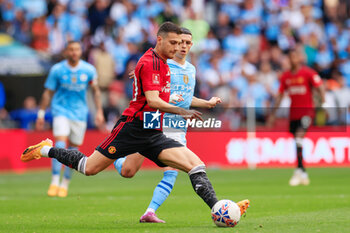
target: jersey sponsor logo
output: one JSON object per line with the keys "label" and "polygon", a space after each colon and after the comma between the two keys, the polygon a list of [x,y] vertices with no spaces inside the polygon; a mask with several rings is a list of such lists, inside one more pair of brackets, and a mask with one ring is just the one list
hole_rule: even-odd
{"label": "jersey sponsor logo", "polygon": [[183,80],[185,84],[188,84],[189,80],[189,77],[187,75],[183,75]]}
{"label": "jersey sponsor logo", "polygon": [[170,92],[171,83],[168,81],[166,81],[166,85],[164,87],[163,85],[162,92],[168,93],[169,92]]}
{"label": "jersey sponsor logo", "polygon": [[108,147],[108,151],[111,155],[112,154],[116,153],[116,148],[114,146],[110,146]]}
{"label": "jersey sponsor logo", "polygon": [[155,84],[159,85],[160,83],[160,75],[158,74],[153,74],[152,76],[152,80],[153,84]]}
{"label": "jersey sponsor logo", "polygon": [[144,112],[143,115],[143,128],[146,129],[160,129],[161,127],[161,114],[158,109],[156,112]]}
{"label": "jersey sponsor logo", "polygon": [[300,76],[298,77],[286,80],[286,84],[289,85],[301,84],[304,83],[304,78]]}
{"label": "jersey sponsor logo", "polygon": [[290,86],[288,90],[290,95],[303,95],[307,93],[306,87],[304,86]]}

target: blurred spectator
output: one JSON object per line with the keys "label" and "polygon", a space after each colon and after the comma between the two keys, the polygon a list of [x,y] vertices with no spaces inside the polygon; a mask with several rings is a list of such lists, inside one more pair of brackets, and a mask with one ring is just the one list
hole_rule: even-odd
{"label": "blurred spectator", "polygon": [[110,11],[110,18],[119,25],[122,25],[125,20],[127,20],[127,16],[128,12],[126,4],[127,5],[132,3],[128,3],[128,1],[124,0],[116,0],[112,5]]}
{"label": "blurred spectator", "polygon": [[112,57],[106,50],[105,46],[103,42],[101,42],[99,46],[91,51],[89,59],[89,62],[94,65],[97,71],[98,77],[98,84],[100,88],[101,92],[101,100],[103,105],[107,105],[108,93],[108,88],[115,77],[115,74],[114,61]]}
{"label": "blurred spectator", "polygon": [[[26,97],[23,103],[23,108],[15,110],[14,110],[9,113],[12,120],[16,121],[19,125],[19,127],[23,129],[30,130],[34,128],[34,125],[37,117],[38,109],[37,103],[34,97],[30,96]],[[51,122],[52,120],[51,114],[46,114],[45,117],[46,120]]]}
{"label": "blurred spectator", "polygon": [[266,115],[266,109],[269,105],[268,101],[269,97],[269,96],[263,84],[259,82],[258,83],[257,77],[255,72],[251,73],[244,73],[247,78],[247,87],[243,89],[241,95],[240,94],[240,99],[242,106],[250,108],[255,108],[256,120],[259,122],[265,122]]}
{"label": "blurred spectator", "polygon": [[277,40],[278,45],[283,51],[287,51],[287,50],[292,48],[295,47],[296,43],[296,41],[289,23],[288,22],[284,22],[281,26],[281,33],[278,35]]}
{"label": "blurred spectator", "polygon": [[45,17],[46,16],[42,16],[42,17],[34,19],[33,21],[31,30],[32,34],[32,41],[31,43],[33,48],[39,51],[43,51],[44,52],[48,50],[49,46],[48,36],[49,30],[46,24]]}
{"label": "blurred spectator", "polygon": [[123,40],[122,35],[122,31],[119,31],[117,35],[112,39],[108,39],[105,43],[106,50],[111,54],[115,62],[115,73],[119,76],[123,74],[125,69],[126,63],[130,56],[130,53],[126,43]]}
{"label": "blurred spectator", "polygon": [[271,95],[269,96],[273,96],[276,94],[278,87],[278,80],[277,73],[273,70],[272,69],[270,62],[266,61],[265,61],[260,64],[260,68],[258,73],[257,76],[257,81],[261,83],[265,87],[266,91]]}
{"label": "blurred spectator", "polygon": [[6,101],[6,96],[4,87],[1,81],[0,83],[0,109],[4,109]]}
{"label": "blurred spectator", "polygon": [[173,8],[169,2],[165,2],[164,11],[160,13],[157,17],[157,20],[160,24],[167,21],[170,21],[178,24],[179,23],[179,19],[177,15],[175,13]]}
{"label": "blurred spectator", "polygon": [[15,18],[15,7],[13,2],[9,0],[3,0],[1,4],[1,7],[2,17],[5,22],[10,22],[14,20]]}
{"label": "blurred spectator", "polygon": [[111,18],[106,18],[105,23],[105,24],[98,27],[92,39],[92,44],[96,45],[97,46],[101,43],[108,40],[112,39],[112,37],[118,33],[114,26],[114,23]]}
{"label": "blurred spectator", "polygon": [[223,39],[223,48],[232,54],[237,59],[242,58],[240,57],[248,51],[248,45],[246,36],[242,33],[242,30],[240,25],[236,25],[232,31],[233,32]]}
{"label": "blurred spectator", "polygon": [[202,39],[199,43],[199,47],[201,51],[206,52],[214,52],[220,48],[220,44],[217,38],[216,38],[214,33],[212,29],[208,32],[206,38]]}
{"label": "blurred spectator", "polygon": [[217,37],[220,42],[222,42],[223,39],[230,34],[232,28],[230,24],[230,20],[229,16],[225,13],[223,12],[219,12],[218,14],[217,25],[218,23],[217,27],[214,27],[214,33]]}
{"label": "blurred spectator", "polygon": [[124,83],[120,81],[115,81],[110,85],[108,95],[108,104],[104,107],[103,112],[104,110],[104,118],[105,116],[107,130],[111,131],[114,127],[115,123],[120,116],[124,108],[123,103],[123,101],[125,105],[125,90]]}
{"label": "blurred spectator", "polygon": [[330,77],[331,70],[332,66],[332,63],[334,59],[334,56],[332,52],[327,46],[325,43],[320,44],[320,45],[316,55],[315,61],[317,68],[317,70],[320,74],[322,78],[329,79]]}
{"label": "blurred spectator", "polygon": [[45,15],[47,11],[47,4],[45,0],[29,0],[31,1],[25,0],[16,0],[15,3],[17,8],[19,8],[24,11],[26,12],[26,18],[27,20],[31,20],[35,18],[38,18]]}
{"label": "blurred spectator", "polygon": [[8,29],[9,34],[11,35],[17,40],[25,44],[29,44],[30,40],[30,25],[28,21],[26,20],[24,12],[21,10],[17,10],[19,11],[16,11],[15,17],[11,25]]}
{"label": "blurred spectator", "polygon": [[194,11],[191,11],[190,16],[190,18],[185,20],[182,24],[182,26],[188,29],[192,32],[193,38],[194,48],[196,45],[201,39],[205,38],[210,28],[209,24],[204,20],[203,19],[199,13],[195,13]]}
{"label": "blurred spectator", "polygon": [[106,18],[109,16],[109,0],[96,0],[91,6],[88,11],[88,18],[90,25],[90,30],[92,34],[94,34],[97,28],[105,23]]}
{"label": "blurred spectator", "polygon": [[62,30],[59,26],[58,20],[56,20],[50,29],[51,32],[49,38],[50,43],[50,47],[49,50],[52,55],[54,60],[56,61],[61,59],[61,52],[64,50],[65,46],[65,38],[64,34]]}
{"label": "blurred spectator", "polygon": [[349,113],[346,113],[347,110],[350,109],[350,90],[349,86],[346,85],[346,81],[340,72],[335,71],[333,77],[335,81],[339,84],[339,88],[337,88],[333,91],[334,93],[335,98],[336,106],[340,108],[340,114],[338,118],[341,122],[346,123],[346,118]]}
{"label": "blurred spectator", "polygon": [[6,98],[5,90],[3,85],[1,81],[0,83],[0,128],[5,128],[5,126],[7,126],[6,122],[5,122],[8,117],[8,114],[5,108]]}
{"label": "blurred spectator", "polygon": [[245,0],[243,3],[243,8],[240,15],[239,22],[241,23],[243,31],[247,36],[248,44],[252,47],[259,47],[259,38],[261,27],[261,22],[262,10],[261,5],[257,4],[257,1],[253,0]]}

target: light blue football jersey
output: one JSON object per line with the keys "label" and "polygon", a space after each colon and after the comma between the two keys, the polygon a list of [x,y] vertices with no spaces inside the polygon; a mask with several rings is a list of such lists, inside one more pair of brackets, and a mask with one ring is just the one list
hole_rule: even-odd
{"label": "light blue football jersey", "polygon": [[[183,65],[180,64],[173,60],[170,59],[166,61],[169,66],[171,74],[171,95],[174,94],[182,95],[184,100],[176,103],[177,104],[169,103],[182,108],[188,109],[190,108],[194,92],[196,81],[196,69],[191,63],[187,62]],[[177,122],[181,121],[186,122],[184,118],[178,115],[174,114],[166,113],[164,116],[164,125],[170,128],[180,129],[186,132],[187,128],[183,127],[176,123],[174,123],[178,125],[171,124],[170,120],[171,122]]]}
{"label": "light blue football jersey", "polygon": [[73,68],[68,65],[67,59],[56,64],[51,68],[47,79],[44,86],[48,89],[55,91],[51,104],[51,107],[53,116],[64,116],[71,120],[78,121],[87,121],[88,114],[87,97],[88,84],[97,79],[97,73],[95,68],[90,64],[80,59],[78,66]]}

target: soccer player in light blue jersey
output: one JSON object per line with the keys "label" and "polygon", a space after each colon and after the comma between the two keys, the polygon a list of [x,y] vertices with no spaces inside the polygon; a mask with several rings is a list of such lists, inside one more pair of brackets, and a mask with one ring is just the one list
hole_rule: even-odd
{"label": "soccer player in light blue jersey", "polygon": [[[80,59],[82,54],[82,49],[80,43],[76,41],[70,41],[67,45],[65,52],[67,59],[55,64],[51,69],[45,83],[45,89],[43,93],[36,123],[36,128],[39,130],[43,129],[44,123],[45,110],[51,102],[51,108],[53,116],[53,132],[55,139],[55,146],[61,148],[66,148],[68,141],[68,148],[73,150],[78,148],[82,144],[87,126],[88,111],[87,100],[87,91],[90,85],[93,91],[95,104],[97,109],[95,122],[97,126],[101,126],[104,122],[103,112],[100,97],[100,92],[97,83],[97,76],[96,69],[90,64]],[[63,178],[60,184],[60,176],[62,164],[55,159],[52,159],[52,178],[48,193],[49,196],[53,196],[66,197],[68,193],[68,186],[71,179],[72,172],[71,168],[65,166]]]}
{"label": "soccer player in light blue jersey", "polygon": [[[181,36],[182,42],[179,50],[173,59],[167,60],[171,73],[171,89],[170,102],[175,105],[187,109],[191,108],[189,106],[195,107],[212,108],[222,101],[217,97],[212,97],[209,101],[193,97],[196,80],[196,69],[192,64],[186,61],[186,57],[193,44],[192,41],[192,34],[188,29],[182,28],[182,32]],[[178,173],[176,169],[168,167],[164,168],[164,174],[162,179],[156,187],[154,191],[152,199],[144,215],[140,218],[140,222],[149,222],[162,223],[166,222],[157,217],[155,213],[158,208],[166,199],[172,190],[174,184]],[[114,163],[116,170],[124,177],[129,178],[133,177],[140,168],[145,157],[137,153],[116,160]],[[170,127],[172,128],[163,129],[163,133],[167,136],[177,141],[186,146],[186,128],[182,127],[183,128]],[[181,116],[167,113],[164,116],[164,122],[184,120]]]}

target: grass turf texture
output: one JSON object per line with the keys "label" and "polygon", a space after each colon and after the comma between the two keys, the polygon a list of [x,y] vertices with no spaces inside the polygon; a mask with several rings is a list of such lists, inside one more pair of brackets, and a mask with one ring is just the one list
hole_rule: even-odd
{"label": "grass turf texture", "polygon": [[148,205],[155,186],[162,177],[162,171],[141,171],[132,179],[121,178],[115,171],[105,171],[94,177],[86,177],[75,173],[71,184],[69,196],[65,198],[50,198],[46,196],[50,175],[48,171],[27,173],[22,175],[8,174],[0,174],[0,232],[132,232],[232,232],[276,232],[280,233],[295,232],[350,232],[350,204],[349,168],[314,168],[308,169],[311,179],[311,186],[289,187],[288,181],[292,173],[292,169],[225,170],[209,170],[208,174],[218,195],[219,199],[231,199],[235,201],[248,198],[252,201],[246,217],[233,229],[216,227],[210,219],[210,210],[194,192],[186,174],[180,173],[172,193],[157,213],[159,217],[167,221],[167,224],[143,224],[137,223]]}

